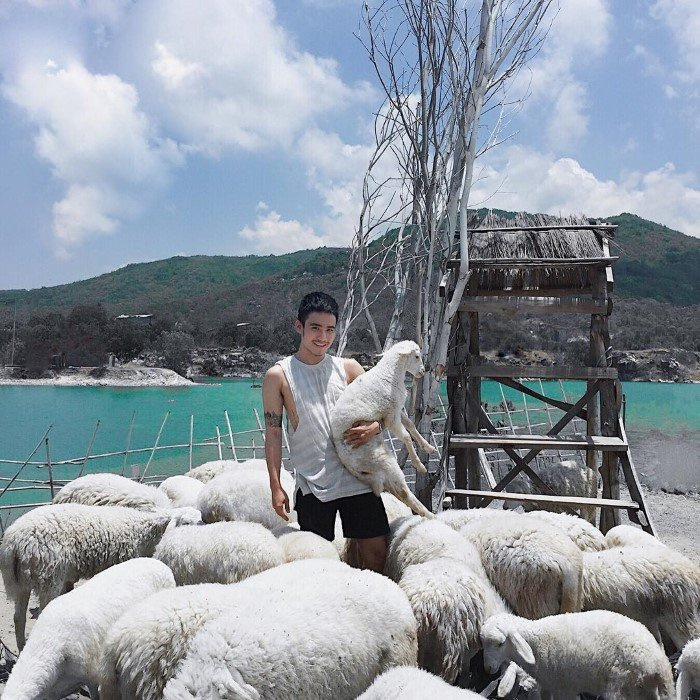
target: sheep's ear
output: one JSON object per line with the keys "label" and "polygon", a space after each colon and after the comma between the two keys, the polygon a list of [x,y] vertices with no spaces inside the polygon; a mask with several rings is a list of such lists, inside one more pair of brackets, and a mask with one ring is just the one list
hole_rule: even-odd
{"label": "sheep's ear", "polygon": [[507,696],[513,688],[517,679],[517,668],[516,664],[511,662],[502,676],[498,685],[497,696],[500,698]]}
{"label": "sheep's ear", "polygon": [[509,637],[515,649],[525,663],[530,664],[535,664],[535,658],[531,647],[521,634],[521,633],[517,631],[509,632]]}

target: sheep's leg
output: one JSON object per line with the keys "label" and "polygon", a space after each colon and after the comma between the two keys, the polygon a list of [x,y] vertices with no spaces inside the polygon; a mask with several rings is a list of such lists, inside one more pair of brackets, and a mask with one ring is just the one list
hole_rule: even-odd
{"label": "sheep's leg", "polygon": [[404,428],[399,435],[407,450],[411,461],[417,472],[425,473],[428,471],[419,458],[410,435]]}
{"label": "sheep's leg", "polygon": [[22,651],[25,645],[26,639],[25,633],[26,629],[26,615],[30,594],[30,590],[21,590],[18,596],[15,600],[14,623],[16,640],[18,651]]}
{"label": "sheep's leg", "polygon": [[401,423],[415,441],[420,449],[429,454],[437,452],[437,448],[432,445],[422,436],[406,413],[402,410],[401,415]]}

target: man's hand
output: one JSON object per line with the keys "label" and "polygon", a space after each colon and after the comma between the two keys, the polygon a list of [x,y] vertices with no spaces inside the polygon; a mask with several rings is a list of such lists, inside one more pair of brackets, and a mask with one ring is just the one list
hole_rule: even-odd
{"label": "man's hand", "polygon": [[286,516],[290,511],[289,497],[281,486],[272,491],[272,506],[276,513],[285,520],[287,521],[290,519]]}
{"label": "man's hand", "polygon": [[375,421],[358,421],[349,429],[343,433],[343,439],[350,447],[355,448],[362,446],[368,443],[372,437],[381,433],[381,428],[379,422]]}

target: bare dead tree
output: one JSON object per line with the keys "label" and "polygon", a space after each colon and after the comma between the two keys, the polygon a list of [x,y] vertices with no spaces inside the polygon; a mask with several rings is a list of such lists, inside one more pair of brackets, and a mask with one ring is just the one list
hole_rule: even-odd
{"label": "bare dead tree", "polygon": [[[415,337],[421,346],[428,372],[418,387],[415,420],[421,432],[427,436],[437,403],[440,380],[444,374],[450,340],[461,299],[469,281],[468,210],[476,157],[501,142],[501,130],[508,105],[507,89],[513,78],[539,48],[546,34],[545,20],[553,0],[380,0],[364,3],[362,39],[386,100],[375,121],[376,147],[365,178],[362,211],[354,241],[348,284],[348,300],[341,316],[341,352],[345,345],[349,328],[363,314],[369,324],[377,353],[406,335],[402,322],[411,284],[417,304]],[[393,296],[394,308],[387,336],[382,344],[370,308],[387,289]],[[448,272],[447,261],[456,257],[460,260],[451,285],[453,292],[449,298],[439,296],[440,279]],[[424,500],[426,482],[419,480],[416,487]],[[375,175],[392,169],[396,174],[382,178]]]}

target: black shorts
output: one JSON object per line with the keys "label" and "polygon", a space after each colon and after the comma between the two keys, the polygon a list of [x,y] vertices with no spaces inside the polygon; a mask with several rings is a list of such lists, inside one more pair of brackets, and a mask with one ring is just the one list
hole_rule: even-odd
{"label": "black shorts", "polygon": [[343,531],[345,538],[363,539],[381,536],[389,534],[389,524],[382,499],[370,492],[323,502],[312,494],[303,495],[299,489],[296,491],[295,505],[301,530],[313,532],[331,542],[334,538],[336,514],[340,514]]}

